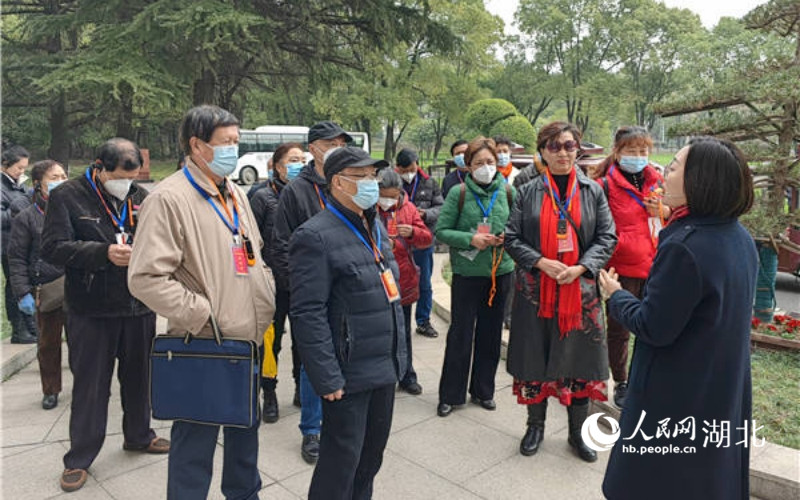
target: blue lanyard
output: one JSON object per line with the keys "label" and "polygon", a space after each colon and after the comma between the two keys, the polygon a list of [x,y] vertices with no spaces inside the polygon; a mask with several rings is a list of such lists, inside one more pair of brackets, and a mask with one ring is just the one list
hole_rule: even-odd
{"label": "blue lanyard", "polygon": [[488,219],[490,215],[498,195],[500,189],[496,189],[492,195],[488,208],[489,209],[485,208],[480,199],[477,193],[473,192],[474,197],[482,212],[484,217],[484,223]]}
{"label": "blue lanyard", "polygon": [[[383,255],[379,248],[377,248],[374,242],[371,246],[356,227],[333,205],[328,205],[327,209],[336,215],[339,219],[345,223],[348,227],[359,239],[375,259],[376,263],[383,269]],[[380,245],[381,237],[380,224],[375,224],[375,228],[377,233],[377,241]]]}
{"label": "blue lanyard", "polygon": [[[234,236],[237,236],[239,232],[239,222],[238,213],[235,204],[233,208],[233,226],[227,219],[212,200],[210,195],[198,185],[189,171],[185,166],[183,172],[190,183],[212,207]],[[233,196],[232,192],[230,196]]]}
{"label": "blue lanyard", "polygon": [[120,233],[124,233],[124,222],[127,215],[128,204],[123,201],[123,208],[119,218],[111,211],[93,179],[90,173],[92,167],[88,167],[85,173],[86,178],[99,198],[109,216],[118,228]]}
{"label": "blue lanyard", "polygon": [[459,178],[459,183],[463,183],[464,181],[464,180],[462,176],[461,171],[457,170],[456,172],[457,174],[458,180]]}
{"label": "blue lanyard", "polygon": [[[646,210],[647,210],[646,206],[644,204],[634,192],[629,189],[625,188],[623,188],[624,191],[639,204],[639,206]],[[608,174],[609,178],[614,169],[614,168],[613,164],[612,166],[609,170]]]}
{"label": "blue lanyard", "polygon": [[560,219],[565,219],[566,211],[565,207],[569,206],[570,203],[576,192],[578,183],[577,178],[574,180],[573,187],[572,191],[567,199],[562,203],[557,189],[553,189],[549,181],[548,176],[543,176],[543,181],[548,188],[548,191],[554,199],[558,208],[559,214],[558,214]]}
{"label": "blue lanyard", "polygon": [[415,197],[416,195],[419,178],[419,173],[418,171],[415,177],[414,185],[412,191],[410,199],[411,199],[412,203],[415,201]]}

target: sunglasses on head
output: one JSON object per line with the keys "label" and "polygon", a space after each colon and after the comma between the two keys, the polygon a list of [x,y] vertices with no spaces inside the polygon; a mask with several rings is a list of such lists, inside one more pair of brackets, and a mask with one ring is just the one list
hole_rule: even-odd
{"label": "sunglasses on head", "polygon": [[552,153],[556,153],[560,152],[562,148],[566,150],[566,152],[570,153],[576,151],[579,147],[578,142],[573,140],[569,140],[562,143],[555,141],[549,142],[546,146],[547,150]]}

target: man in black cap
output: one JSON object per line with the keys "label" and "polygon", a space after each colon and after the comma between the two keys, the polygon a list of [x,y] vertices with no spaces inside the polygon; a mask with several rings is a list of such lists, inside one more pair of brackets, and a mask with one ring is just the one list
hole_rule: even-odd
{"label": "man in black cap", "polygon": [[[323,121],[312,126],[308,133],[309,151],[314,157],[301,171],[296,179],[284,188],[277,207],[272,235],[272,261],[277,293],[290,289],[289,276],[289,241],[292,234],[299,226],[325,208],[327,183],[323,172],[324,156],[328,151],[352,142],[352,138],[338,125],[329,121]],[[295,393],[295,405],[300,404],[301,410],[300,430],[303,436],[301,447],[301,455],[308,464],[315,463],[319,453],[319,438],[321,427],[322,412],[320,398],[313,390],[302,367]],[[294,341],[294,325],[290,316],[292,336]]]}
{"label": "man in black cap", "polygon": [[387,162],[373,159],[360,148],[348,147],[336,150],[326,159],[324,171],[330,194],[328,208],[302,225],[292,237],[290,247],[291,316],[293,329],[302,360],[314,389],[322,396],[323,418],[320,452],[308,494],[309,500],[367,499],[372,497],[373,480],[380,468],[392,421],[395,385],[408,365],[399,288],[399,271],[385,230],[377,219],[375,206],[379,196],[376,169],[387,166]]}
{"label": "man in black cap", "polygon": [[[413,149],[404,148],[398,154],[396,163],[398,172],[403,179],[403,187],[412,203],[416,206],[419,213],[428,228],[433,233],[444,201],[438,183],[419,167],[417,154]],[[416,306],[415,317],[417,325],[416,333],[427,337],[436,338],[438,333],[429,322],[432,308],[432,285],[431,281],[433,265],[434,244],[427,248],[414,250],[413,257],[416,264],[420,269],[420,279],[419,283],[420,295]]]}

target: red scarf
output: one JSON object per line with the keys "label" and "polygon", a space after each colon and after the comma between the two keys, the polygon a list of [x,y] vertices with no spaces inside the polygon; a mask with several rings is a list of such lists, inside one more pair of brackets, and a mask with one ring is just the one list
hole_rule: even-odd
{"label": "red scarf", "polygon": [[513,170],[513,166],[512,162],[508,161],[510,162],[504,167],[498,165],[496,170],[502,174],[504,178],[508,179],[509,175],[511,175],[511,174]]}
{"label": "red scarf", "polygon": [[[556,281],[541,271],[540,292],[540,302],[538,316],[544,318],[553,318],[556,304],[556,294],[558,294],[558,321],[561,340],[571,331],[579,329],[582,324],[582,313],[580,279],[576,279],[572,283],[559,286]],[[548,169],[545,178],[545,193],[540,211],[540,237],[542,256],[554,260],[559,260],[568,266],[576,265],[580,256],[579,239],[571,225],[567,220],[567,232],[572,235],[573,248],[572,252],[558,253],[557,228],[560,213],[557,209],[554,194],[558,197],[558,189]],[[581,227],[580,190],[577,184],[576,170],[574,166],[568,178],[566,194],[569,204],[564,208],[571,216],[577,227]],[[569,198],[574,189],[575,194],[570,200]]]}
{"label": "red scarf", "polygon": [[667,222],[667,225],[671,224],[678,220],[691,215],[687,205],[682,205],[682,206],[675,208],[672,212]]}

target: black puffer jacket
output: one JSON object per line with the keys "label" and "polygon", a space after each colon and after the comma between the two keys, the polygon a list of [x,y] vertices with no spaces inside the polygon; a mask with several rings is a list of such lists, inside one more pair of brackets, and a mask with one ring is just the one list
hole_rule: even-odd
{"label": "black puffer jacket", "polygon": [[[54,191],[50,197],[42,235],[42,257],[50,263],[65,266],[65,306],[68,311],[92,317],[119,317],[136,316],[152,313],[145,305],[131,296],[127,284],[127,268],[113,265],[108,258],[108,247],[116,242],[116,228],[85,176],[65,182]],[[138,217],[138,208],[148,193],[134,182],[128,195],[134,207],[134,224]],[[97,184],[109,207],[122,206],[120,202],[106,192],[101,183]]]}
{"label": "black puffer jacket", "polygon": [[248,196],[253,214],[254,214],[264,245],[261,250],[262,258],[269,268],[273,269],[272,254],[272,235],[276,213],[278,206],[280,194],[287,185],[278,179],[266,181],[265,185],[258,188],[257,190],[248,192]]}
{"label": "black puffer jacket", "polygon": [[4,256],[7,254],[10,240],[10,236],[12,225],[12,218],[23,209],[30,204],[30,197],[25,187],[17,185],[11,178],[4,173],[0,174],[0,211],[2,219],[2,232],[0,235],[0,250]]}
{"label": "black puffer jacket", "polygon": [[431,177],[422,169],[418,169],[415,180],[416,184],[416,190],[414,190],[414,181],[410,184],[403,181],[403,188],[409,195],[409,200],[418,208],[423,210],[425,214],[423,220],[428,228],[433,232],[435,228],[444,201],[440,187],[436,180]]}
{"label": "black puffer jacket", "polygon": [[[617,242],[614,222],[605,196],[599,184],[589,179],[579,170],[577,174],[581,208],[580,234],[586,248],[581,248],[578,264],[586,267],[588,277],[595,278],[600,269],[604,267],[610,258]],[[527,271],[532,271],[535,264],[542,258],[539,223],[542,203],[545,196],[545,188],[542,177],[538,176],[520,188],[505,230],[505,249],[514,260],[518,267]]]}
{"label": "black puffer jacket", "polygon": [[281,194],[276,212],[272,236],[270,267],[272,268],[277,288],[289,291],[289,242],[294,231],[313,216],[322,211],[323,207],[315,185],[319,190],[323,203],[327,195],[327,181],[317,173],[312,159],[301,171],[297,178],[288,184]]}
{"label": "black puffer jacket", "polygon": [[[357,236],[331,210],[326,210],[302,225],[291,238],[290,250],[292,327],[305,368],[317,394],[326,395],[342,388],[349,394],[395,383],[404,376],[407,360],[402,307],[399,300],[389,304],[382,284],[379,268],[372,255]],[[399,272],[385,229],[381,227],[381,249],[386,269],[391,269],[395,282],[399,284]],[[333,199],[329,200],[367,239],[366,230],[359,216],[345,208]],[[380,224],[373,209],[365,212],[371,228]]]}
{"label": "black puffer jacket", "polygon": [[41,235],[44,224],[47,203],[41,196],[36,196],[35,205],[30,205],[15,217],[11,232],[8,253],[10,272],[10,281],[14,295],[20,298],[29,293],[33,293],[36,286],[51,282],[64,274],[63,267],[51,264],[43,260],[40,255]]}

